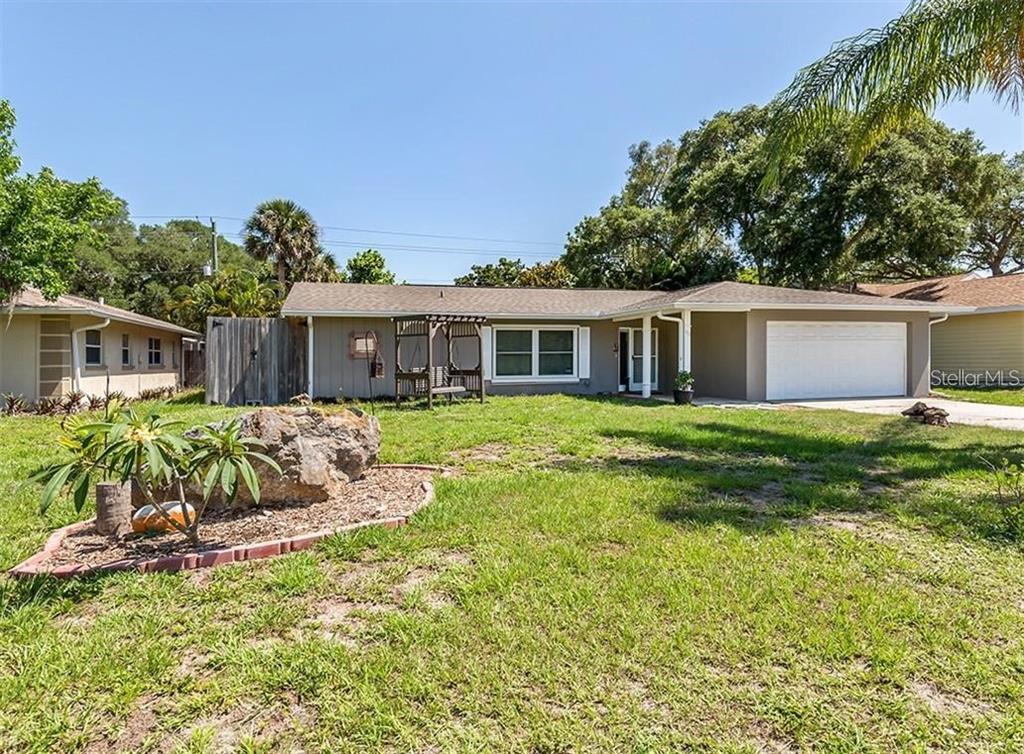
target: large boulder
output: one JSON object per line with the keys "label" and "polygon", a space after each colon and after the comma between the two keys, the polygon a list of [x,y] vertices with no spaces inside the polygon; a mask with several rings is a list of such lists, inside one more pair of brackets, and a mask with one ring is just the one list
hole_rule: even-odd
{"label": "large boulder", "polygon": [[[348,409],[337,413],[327,414],[314,407],[261,408],[242,417],[244,435],[260,439],[266,446],[265,453],[276,460],[284,474],[280,476],[264,464],[255,464],[261,483],[261,500],[265,502],[304,501],[322,501],[351,481],[360,478],[377,460],[380,442],[380,429],[377,419],[361,411]],[[240,483],[237,502],[244,505],[253,502],[245,485]]]}

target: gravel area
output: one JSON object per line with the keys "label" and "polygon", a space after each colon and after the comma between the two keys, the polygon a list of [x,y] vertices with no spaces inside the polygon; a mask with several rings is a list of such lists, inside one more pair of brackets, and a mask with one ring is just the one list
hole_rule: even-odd
{"label": "gravel area", "polygon": [[[433,471],[382,466],[372,468],[362,479],[348,484],[342,493],[322,502],[266,505],[242,511],[208,510],[200,527],[201,544],[198,551],[255,543],[326,530],[353,523],[409,515],[423,503],[425,496],[423,483],[431,478]],[[196,551],[178,532],[155,535],[130,535],[122,539],[101,535],[90,527],[66,537],[61,548],[53,553],[42,565],[51,566],[75,563],[96,566],[124,559],[138,559]]]}

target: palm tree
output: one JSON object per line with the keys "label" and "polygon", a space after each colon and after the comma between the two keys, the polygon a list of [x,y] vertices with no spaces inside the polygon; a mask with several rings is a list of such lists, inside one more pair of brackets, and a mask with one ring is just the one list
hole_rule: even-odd
{"label": "palm tree", "polygon": [[272,260],[275,264],[278,281],[282,287],[295,280],[296,271],[310,266],[321,251],[318,228],[309,212],[291,200],[273,199],[259,204],[243,228],[245,250],[254,257],[261,260]]}
{"label": "palm tree", "polygon": [[787,162],[841,120],[851,119],[851,157],[858,163],[886,134],[903,127],[945,103],[985,90],[1018,111],[1024,84],[1024,0],[915,0],[901,16],[880,29],[871,29],[837,44],[825,57],[799,71],[793,82],[772,103],[773,115],[765,145],[767,168],[764,188],[775,187]]}
{"label": "palm tree", "polygon": [[281,299],[277,284],[265,282],[259,274],[249,269],[228,268],[217,272],[211,280],[202,280],[195,284],[179,286],[165,306],[169,318],[178,324],[200,332],[205,332],[207,317],[275,317],[280,310]]}

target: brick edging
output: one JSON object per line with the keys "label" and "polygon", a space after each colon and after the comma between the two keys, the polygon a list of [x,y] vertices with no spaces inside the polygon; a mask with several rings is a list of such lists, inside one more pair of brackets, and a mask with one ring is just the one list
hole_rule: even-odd
{"label": "brick edging", "polygon": [[[346,524],[339,527],[279,539],[212,550],[149,558],[125,559],[93,566],[77,563],[49,566],[42,564],[50,555],[61,547],[66,536],[93,525],[95,520],[77,522],[58,529],[50,534],[42,549],[8,571],[9,576],[26,579],[44,575],[64,579],[120,571],[135,571],[140,573],[169,572],[211,567],[267,558],[308,549],[325,537],[373,526],[382,526],[391,530],[408,523],[408,515]],[[434,486],[431,480],[425,480],[420,484],[424,494],[416,509],[422,508],[434,499]],[[445,472],[444,467],[410,464],[385,464],[383,468],[412,469],[439,472]]]}

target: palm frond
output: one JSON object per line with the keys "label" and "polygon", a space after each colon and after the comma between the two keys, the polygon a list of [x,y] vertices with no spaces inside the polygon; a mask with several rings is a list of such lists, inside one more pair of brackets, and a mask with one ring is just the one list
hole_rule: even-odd
{"label": "palm frond", "polygon": [[772,114],[764,147],[767,167],[763,188],[776,187],[787,162],[843,118],[853,117],[851,157],[860,161],[887,132],[904,127],[943,104],[986,90],[1015,110],[1019,108],[1024,90],[1024,0],[917,0],[899,17],[880,29],[872,29],[837,44],[825,57],[801,70],[791,84],[770,105]]}

